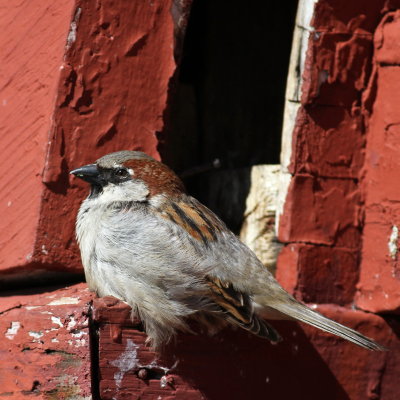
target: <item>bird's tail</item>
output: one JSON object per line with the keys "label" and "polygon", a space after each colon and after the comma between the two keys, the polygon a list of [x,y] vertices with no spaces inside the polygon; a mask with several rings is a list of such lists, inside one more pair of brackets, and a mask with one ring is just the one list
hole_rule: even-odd
{"label": "bird's tail", "polygon": [[331,333],[354,343],[369,350],[382,351],[388,350],[385,347],[377,343],[373,340],[352,329],[338,323],[328,318],[313,310],[289,296],[284,302],[275,302],[269,306],[290,317],[308,324],[327,332]]}

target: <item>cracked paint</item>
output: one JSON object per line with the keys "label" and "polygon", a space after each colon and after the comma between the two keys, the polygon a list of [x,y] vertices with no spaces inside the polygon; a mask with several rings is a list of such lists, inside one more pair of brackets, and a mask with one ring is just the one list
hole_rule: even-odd
{"label": "cracked paint", "polygon": [[49,254],[48,253],[48,250],[47,252],[45,245],[42,245],[41,250],[41,252],[45,255]]}
{"label": "cracked paint", "polygon": [[63,325],[60,318],[58,317],[56,317],[52,316],[51,319],[52,322],[60,327],[63,327]]}
{"label": "cracked paint", "polygon": [[120,357],[113,361],[112,360],[110,364],[118,368],[118,372],[115,372],[114,377],[116,384],[117,388],[120,388],[124,375],[131,370],[138,366],[138,362],[137,353],[138,346],[130,339],[128,339],[125,351],[120,355]]}
{"label": "cracked paint", "polygon": [[5,335],[7,339],[11,340],[15,339],[14,338],[21,326],[21,323],[17,321],[12,321],[11,323],[11,327],[8,329],[7,330]]}
{"label": "cracked paint", "polygon": [[73,316],[71,316],[70,319],[69,324],[68,322],[67,328],[68,330],[72,330],[77,324],[77,323]]}
{"label": "cracked paint", "polygon": [[29,330],[28,335],[33,338],[32,342],[35,343],[41,343],[41,342],[40,338],[43,337],[44,333],[40,331],[38,332],[34,331],[30,331]]}
{"label": "cracked paint", "polygon": [[398,245],[398,243],[399,231],[397,226],[395,224],[392,228],[392,231],[389,240],[388,244],[389,254],[393,261],[397,259]]}
{"label": "cracked paint", "polygon": [[70,30],[67,37],[67,42],[66,47],[68,50],[71,46],[76,40],[76,36],[78,24],[80,17],[82,9],[78,7],[76,10],[73,21],[71,22],[70,26]]}
{"label": "cracked paint", "polygon": [[[17,398],[31,395],[42,398],[51,393],[50,398],[80,399],[89,398],[91,391],[90,368],[90,354],[88,320],[89,303],[92,297],[91,293],[86,290],[86,284],[79,284],[68,287],[37,294],[30,294],[17,296],[18,304],[14,298],[0,297],[0,308],[3,312],[0,319],[0,330],[3,334],[3,342],[0,341],[1,367],[0,380],[1,394]],[[71,331],[67,327],[71,320],[74,327]],[[56,305],[49,306],[48,302],[56,302]],[[76,298],[80,299],[78,304],[64,304],[75,303]],[[70,345],[67,340],[72,340]]]}
{"label": "cracked paint", "polygon": [[86,339],[79,339],[75,340],[75,347],[77,348],[81,347],[85,347],[87,342]]}
{"label": "cracked paint", "polygon": [[52,301],[47,305],[51,306],[68,305],[79,304],[80,300],[79,298],[71,297],[62,297],[60,298]]}
{"label": "cracked paint", "polygon": [[87,335],[87,332],[81,331],[79,330],[73,333],[71,333],[72,336],[77,338],[81,338],[83,335]]}

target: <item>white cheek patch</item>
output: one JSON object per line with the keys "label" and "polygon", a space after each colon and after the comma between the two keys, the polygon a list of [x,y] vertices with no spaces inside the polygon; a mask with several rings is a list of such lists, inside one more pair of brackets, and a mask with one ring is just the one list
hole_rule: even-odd
{"label": "white cheek patch", "polygon": [[149,194],[149,190],[147,186],[143,181],[135,180],[130,180],[117,185],[110,183],[103,188],[103,192],[99,195],[98,200],[99,203],[106,203],[126,201],[137,201],[141,202],[146,200]]}

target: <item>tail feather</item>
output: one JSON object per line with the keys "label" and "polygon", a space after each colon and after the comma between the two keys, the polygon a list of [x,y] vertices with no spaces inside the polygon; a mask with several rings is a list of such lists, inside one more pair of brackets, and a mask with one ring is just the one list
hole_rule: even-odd
{"label": "tail feather", "polygon": [[[254,314],[253,313],[251,321],[249,324],[239,324],[240,327],[247,330],[255,335],[269,340],[274,343],[279,343],[282,339],[278,332],[269,324]],[[237,321],[230,321],[233,322],[237,324]]]}
{"label": "tail feather", "polygon": [[300,303],[294,299],[272,305],[270,306],[275,309],[295,319],[299,320],[322,330],[336,335],[369,350],[382,351],[388,350],[386,348],[358,332],[328,318]]}

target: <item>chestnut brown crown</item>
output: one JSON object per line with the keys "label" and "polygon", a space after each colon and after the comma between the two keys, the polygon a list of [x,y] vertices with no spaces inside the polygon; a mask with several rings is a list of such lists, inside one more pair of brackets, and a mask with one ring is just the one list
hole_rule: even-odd
{"label": "chestnut brown crown", "polygon": [[72,174],[90,183],[94,192],[97,192],[109,184],[118,185],[130,180],[141,180],[146,184],[149,190],[149,195],[152,196],[162,193],[173,196],[186,191],[180,179],[172,170],[162,163],[142,152],[124,150],[108,154],[100,158],[93,164],[89,164],[71,171]]}

